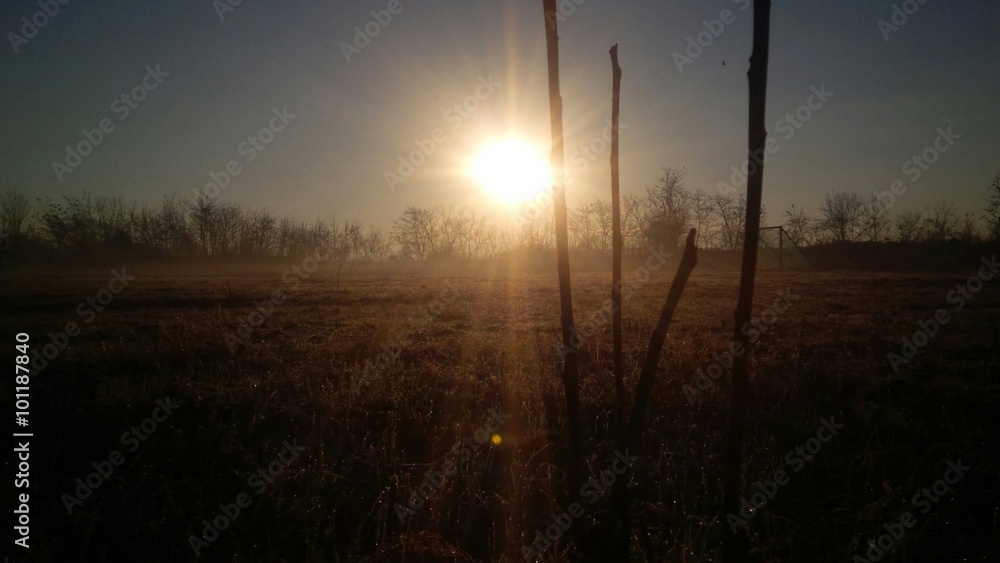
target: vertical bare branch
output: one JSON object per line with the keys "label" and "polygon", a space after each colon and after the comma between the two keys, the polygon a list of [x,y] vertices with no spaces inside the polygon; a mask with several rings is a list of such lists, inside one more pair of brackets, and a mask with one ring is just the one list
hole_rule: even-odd
{"label": "vertical bare branch", "polygon": [[[742,482],[742,459],[747,399],[750,391],[748,379],[749,337],[740,328],[750,321],[754,292],[759,235],[764,164],[762,160],[748,177],[747,194],[746,223],[739,297],[735,313],[734,335],[736,343],[745,352],[735,357],[730,405],[730,415],[724,472],[724,510],[726,514],[739,512],[739,501]],[[755,155],[764,154],[766,135],[765,119],[771,0],[756,0],[754,6],[753,46],[748,73],[749,101],[748,154],[753,163]],[[741,563],[747,561],[748,537],[746,529],[730,527],[723,517],[724,535],[724,562],[729,563]]]}
{"label": "vertical bare branch", "polygon": [[581,485],[582,435],[578,381],[578,351],[573,345],[574,327],[570,273],[568,235],[568,224],[564,180],[563,111],[560,89],[558,36],[556,0],[543,0],[543,5],[546,29],[552,147],[550,156],[552,172],[555,180],[553,187],[553,201],[555,221],[558,272],[560,291],[561,321],[564,354],[563,383],[566,398],[569,433],[569,456],[567,462],[567,475],[569,496],[578,491]]}
{"label": "vertical bare branch", "polygon": [[619,158],[619,131],[620,93],[622,73],[618,58],[618,47],[616,43],[610,50],[613,74],[612,119],[612,138],[610,162],[611,167],[612,219],[612,288],[611,292],[615,389],[616,429],[620,441],[624,438],[625,414],[625,393],[623,365],[621,291],[623,243],[621,224]]}

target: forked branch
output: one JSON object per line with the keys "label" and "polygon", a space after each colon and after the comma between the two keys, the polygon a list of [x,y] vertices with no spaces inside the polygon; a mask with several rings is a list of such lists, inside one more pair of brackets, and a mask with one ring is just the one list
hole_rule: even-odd
{"label": "forked branch", "polygon": [[[688,235],[683,255],[668,293],[657,324],[651,336],[642,370],[637,384],[629,421],[625,433],[623,447],[635,449],[644,425],[646,412],[660,357],[671,322],[688,280],[697,263],[696,230],[691,228]],[[629,543],[631,534],[629,516],[631,500],[628,494],[627,479],[622,478],[616,481],[612,488],[611,501],[611,511],[605,543],[603,547],[603,560],[629,560]]]}

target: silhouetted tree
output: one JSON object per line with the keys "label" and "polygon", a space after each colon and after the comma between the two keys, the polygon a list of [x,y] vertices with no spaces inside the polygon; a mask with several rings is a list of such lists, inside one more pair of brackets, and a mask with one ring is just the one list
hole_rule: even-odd
{"label": "silhouetted tree", "polygon": [[717,233],[714,228],[710,233],[709,228],[716,226],[712,223],[715,214],[713,198],[699,189],[694,192],[691,197],[692,207],[692,216],[695,229],[696,227],[697,244],[702,247],[707,248],[712,245],[712,240]]}
{"label": "silhouetted tree", "polygon": [[861,223],[861,228],[862,236],[867,240],[874,242],[879,242],[888,231],[891,226],[889,218],[888,207],[881,199],[873,194],[868,200],[864,202],[860,210],[859,219]]}
{"label": "silhouetted tree", "polygon": [[782,214],[783,223],[787,234],[798,246],[805,246],[810,242],[814,228],[814,220],[805,214],[804,210],[796,208],[794,204]]}
{"label": "silhouetted tree", "polygon": [[847,192],[826,193],[825,200],[820,209],[823,217],[820,223],[821,230],[826,233],[831,240],[838,242],[851,242],[859,240],[863,233],[861,218],[865,204],[861,197],[856,194]]}
{"label": "silhouetted tree", "polygon": [[693,204],[691,194],[684,189],[683,181],[687,174],[686,168],[665,167],[654,181],[653,185],[647,188],[646,197],[648,202],[649,224],[655,225],[659,240],[653,242],[663,244],[669,251],[678,247],[680,237],[685,231],[691,219]]}
{"label": "silhouetted tree", "polygon": [[432,210],[409,206],[400,217],[394,221],[393,239],[400,246],[400,253],[401,257],[421,259],[429,257],[435,253],[434,240],[437,229],[436,218]]}
{"label": "silhouetted tree", "polygon": [[746,200],[745,195],[734,196],[730,194],[717,194],[712,198],[714,215],[719,219],[718,230],[718,238],[722,247],[731,250],[736,250],[742,247],[745,222]]}
{"label": "silhouetted tree", "polygon": [[979,229],[979,221],[975,213],[971,212],[965,212],[959,216],[958,220],[957,235],[963,242],[972,243],[981,240]]}
{"label": "silhouetted tree", "polygon": [[894,223],[897,233],[897,239],[901,242],[913,242],[923,238],[923,229],[924,217],[920,211],[908,211],[897,214]]}
{"label": "silhouetted tree", "polygon": [[936,240],[938,241],[947,240],[953,237],[957,229],[959,217],[956,212],[953,201],[939,201],[927,207],[925,219],[925,237],[929,240]]}
{"label": "silhouetted tree", "polygon": [[987,199],[988,203],[986,210],[986,217],[989,234],[994,241],[1000,241],[1000,174],[999,172],[988,187],[988,195]]}
{"label": "silhouetted tree", "polygon": [[0,195],[0,229],[8,237],[11,248],[16,249],[21,241],[25,226],[31,212],[31,203],[28,197],[12,186],[8,186]]}
{"label": "silhouetted tree", "polygon": [[639,252],[647,242],[644,219],[646,214],[645,209],[645,200],[632,193],[624,193],[622,196],[622,229],[626,255],[630,251]]}

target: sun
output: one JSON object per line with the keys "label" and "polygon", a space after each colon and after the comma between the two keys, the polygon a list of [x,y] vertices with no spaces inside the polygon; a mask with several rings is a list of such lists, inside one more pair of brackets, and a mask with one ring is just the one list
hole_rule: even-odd
{"label": "sun", "polygon": [[528,142],[515,138],[508,138],[489,142],[482,145],[469,164],[469,172],[480,184],[485,192],[495,200],[508,205],[516,204],[536,195],[551,184],[552,176],[550,167],[543,156],[543,152]]}

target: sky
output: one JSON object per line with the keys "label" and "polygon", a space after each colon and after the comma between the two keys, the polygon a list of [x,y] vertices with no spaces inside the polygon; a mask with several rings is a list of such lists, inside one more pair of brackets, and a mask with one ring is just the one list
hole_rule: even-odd
{"label": "sky", "polygon": [[[550,131],[542,1],[432,0],[317,1],[195,0],[106,2],[6,1],[0,5],[3,39],[0,54],[0,185],[12,185],[37,197],[79,196],[85,192],[153,203],[172,193],[189,199],[217,179],[217,199],[303,218],[350,218],[386,227],[408,207],[462,203],[500,218],[515,212],[488,194],[467,169],[481,147],[496,139],[516,138],[547,156]],[[898,179],[893,211],[916,209],[946,199],[965,209],[984,209],[987,185],[1000,171],[1000,4],[994,0],[845,1],[777,0],[773,4],[766,122],[773,149],[765,165],[764,198],[772,225],[791,203],[815,214],[827,191],[884,192]],[[608,130],[611,108],[610,46],[617,43],[622,67],[621,162],[623,191],[642,192],[664,166],[687,168],[686,187],[716,194],[728,184],[745,191],[734,172],[747,158],[747,72],[752,40],[752,8],[750,0],[658,1],[562,0],[559,27],[567,162],[573,174],[567,189],[569,204],[610,195]],[[400,168],[401,157],[418,165]]]}

